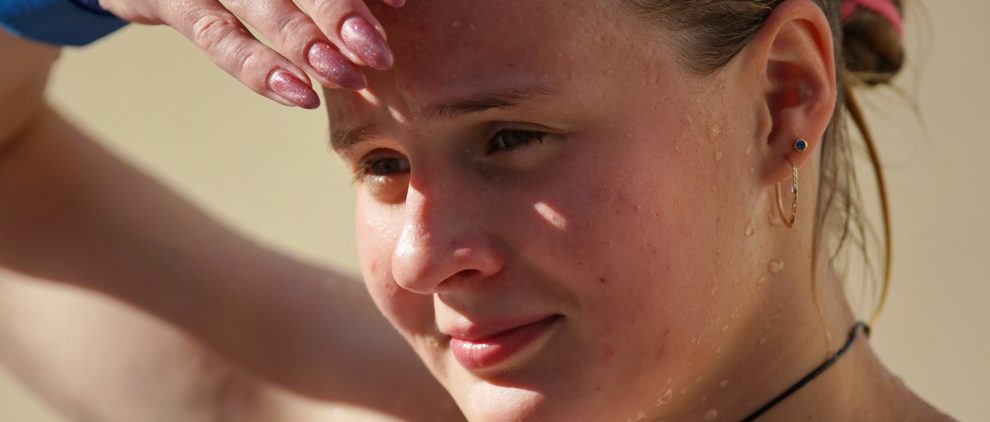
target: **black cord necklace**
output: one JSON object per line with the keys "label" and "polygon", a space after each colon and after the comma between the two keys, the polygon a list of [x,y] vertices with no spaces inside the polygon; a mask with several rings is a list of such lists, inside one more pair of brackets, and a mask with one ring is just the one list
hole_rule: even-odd
{"label": "black cord necklace", "polygon": [[858,333],[862,330],[866,336],[870,336],[870,328],[865,322],[857,322],[852,328],[845,343],[836,353],[791,386],[750,415],[743,419],[743,422],[752,422],[802,388],[821,374],[835,363],[850,347],[858,337]]}

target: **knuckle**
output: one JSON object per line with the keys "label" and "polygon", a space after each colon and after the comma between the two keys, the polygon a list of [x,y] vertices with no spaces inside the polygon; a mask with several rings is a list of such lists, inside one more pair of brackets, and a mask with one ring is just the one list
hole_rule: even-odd
{"label": "knuckle", "polygon": [[191,37],[193,41],[199,48],[209,51],[213,51],[224,48],[224,43],[233,35],[240,33],[243,27],[239,21],[231,15],[216,13],[207,13],[196,18],[191,27]]}
{"label": "knuckle", "polygon": [[280,27],[278,43],[285,45],[291,45],[295,43],[306,43],[316,34],[315,26],[312,22],[309,17],[301,13],[298,13],[286,19]]}
{"label": "knuckle", "polygon": [[245,51],[238,51],[236,55],[235,69],[235,75],[245,83],[254,88],[254,81],[243,80],[243,76],[252,74],[251,70],[257,67],[262,58],[258,51],[254,49],[250,49]]}
{"label": "knuckle", "polygon": [[317,1],[313,8],[313,15],[319,17],[320,21],[324,21],[328,18],[332,18],[341,15],[344,2],[322,0],[324,1]]}

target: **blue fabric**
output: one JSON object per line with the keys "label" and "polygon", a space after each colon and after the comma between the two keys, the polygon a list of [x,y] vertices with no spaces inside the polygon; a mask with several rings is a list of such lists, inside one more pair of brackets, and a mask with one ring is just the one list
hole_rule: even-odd
{"label": "blue fabric", "polygon": [[55,45],[70,45],[79,46],[88,44],[101,38],[126,25],[126,22],[105,12],[97,11],[71,0],[0,0],[0,27],[13,35]]}
{"label": "blue fabric", "polygon": [[94,12],[104,14],[110,14],[109,12],[102,8],[103,7],[99,4],[99,0],[70,0],[83,7]]}

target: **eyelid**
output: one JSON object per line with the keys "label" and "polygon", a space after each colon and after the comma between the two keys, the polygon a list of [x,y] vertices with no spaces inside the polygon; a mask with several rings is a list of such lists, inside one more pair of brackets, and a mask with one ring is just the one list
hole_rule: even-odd
{"label": "eyelid", "polygon": [[359,169],[364,162],[371,156],[380,151],[393,151],[397,154],[404,156],[404,152],[399,144],[383,134],[379,133],[365,133],[361,134],[361,141],[350,145],[346,148],[335,150],[340,157],[353,169]]}
{"label": "eyelid", "polygon": [[559,134],[559,131],[553,129],[539,124],[520,122],[495,122],[487,128],[484,138],[486,141],[491,139],[501,132],[506,131],[522,131],[539,132],[551,135]]}

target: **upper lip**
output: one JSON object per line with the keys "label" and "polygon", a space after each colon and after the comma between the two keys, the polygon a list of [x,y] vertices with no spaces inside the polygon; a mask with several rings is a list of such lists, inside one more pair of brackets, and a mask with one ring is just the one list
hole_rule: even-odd
{"label": "upper lip", "polygon": [[440,328],[440,332],[453,338],[470,342],[475,342],[487,339],[513,330],[524,326],[545,320],[545,319],[557,317],[557,315],[549,314],[544,315],[494,319],[488,319],[480,321],[474,321],[468,320],[467,323],[459,324],[453,324],[447,327]]}

